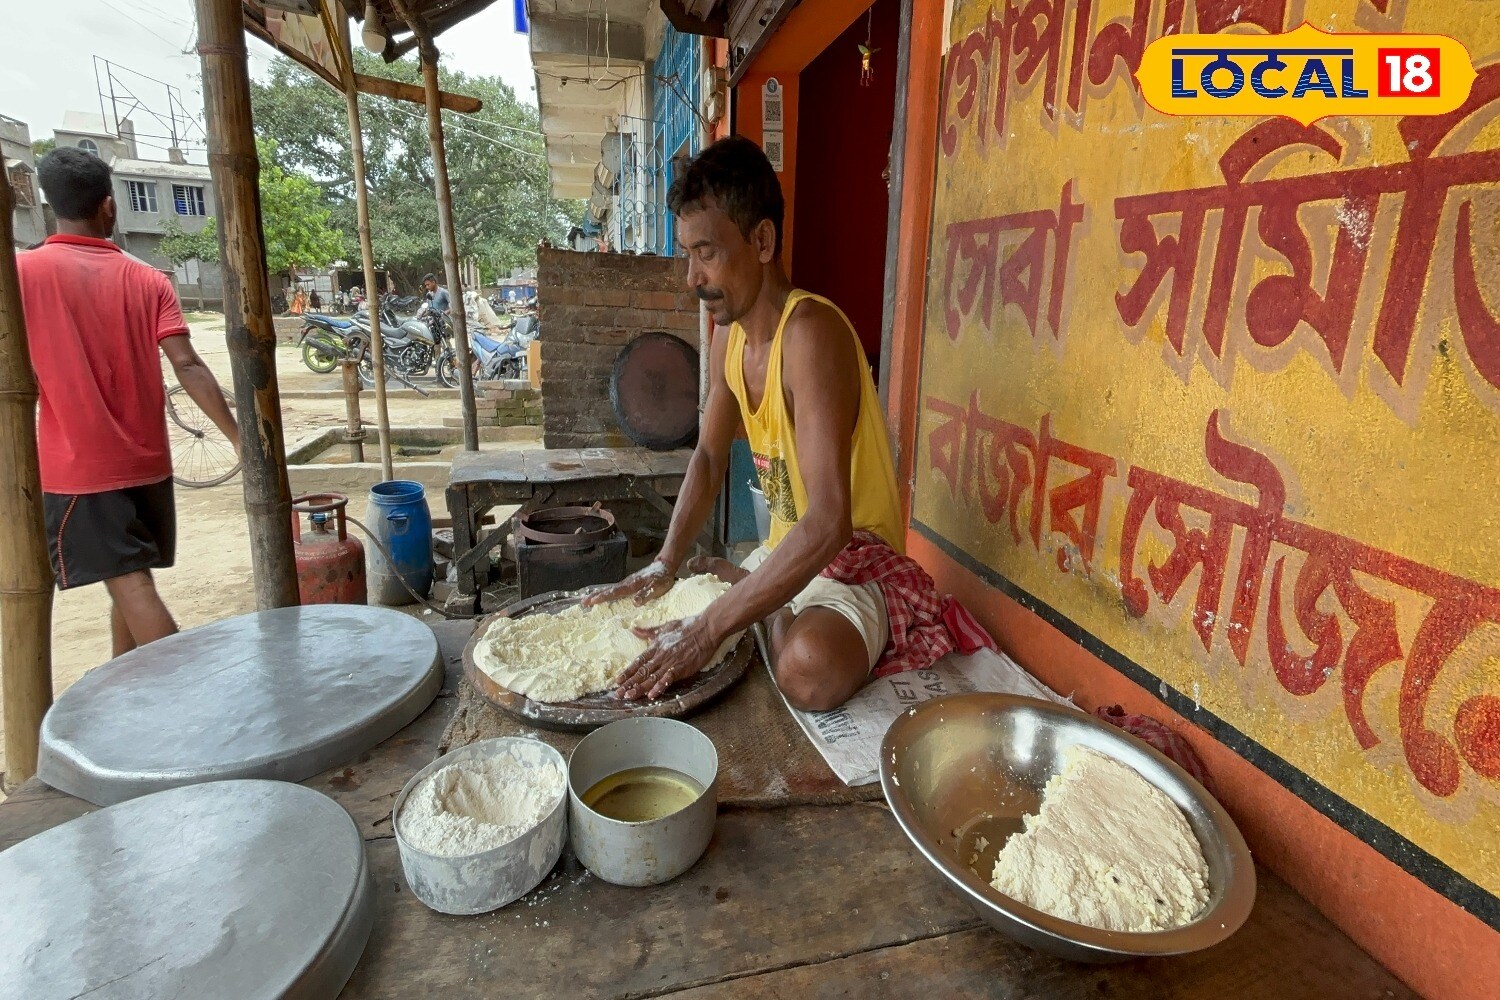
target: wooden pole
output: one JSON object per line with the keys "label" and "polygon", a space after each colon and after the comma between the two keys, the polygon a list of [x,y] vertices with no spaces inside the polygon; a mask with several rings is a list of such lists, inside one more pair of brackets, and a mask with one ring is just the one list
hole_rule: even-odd
{"label": "wooden pole", "polygon": [[478,433],[471,356],[455,232],[453,224],[451,194],[446,160],[438,69],[438,53],[425,23],[414,17],[406,0],[395,0],[397,8],[418,39],[425,86],[429,137],[434,165],[435,189],[445,274],[452,301],[451,314],[458,367],[465,450],[478,451]]}
{"label": "wooden pole", "polygon": [[356,199],[357,225],[365,284],[366,305],[370,319],[371,343],[379,448],[383,480],[394,480],[394,474],[381,325],[380,293],[376,283],[371,233],[361,118],[355,78],[347,12],[336,8],[333,13],[335,23],[339,25],[340,42],[344,55],[346,110],[350,134]]}
{"label": "wooden pole", "polygon": [[3,704],[5,787],[10,790],[35,774],[40,725],[52,699],[50,646],[53,584],[43,513],[36,436],[37,390],[30,361],[13,247],[13,193],[9,184],[0,180],[0,700]]}
{"label": "wooden pole", "polygon": [[[424,89],[411,84],[379,77],[354,74],[355,86],[360,93],[419,104],[425,103]],[[472,96],[443,92],[442,103],[445,110],[468,114],[478,113],[484,107],[481,100]],[[347,29],[347,13],[343,19]]]}
{"label": "wooden pole", "polygon": [[291,501],[275,363],[276,340],[268,285],[258,186],[259,166],[252,127],[246,47],[240,0],[195,0],[211,173],[216,195],[224,279],[226,334],[242,438],[244,488],[257,606],[262,610],[299,604],[299,592],[290,530]]}
{"label": "wooden pole", "polygon": [[350,446],[351,461],[355,463],[363,463],[365,459],[363,443],[366,437],[361,418],[359,396],[361,388],[356,363],[353,359],[345,359],[342,364],[343,382],[346,403],[347,439]]}

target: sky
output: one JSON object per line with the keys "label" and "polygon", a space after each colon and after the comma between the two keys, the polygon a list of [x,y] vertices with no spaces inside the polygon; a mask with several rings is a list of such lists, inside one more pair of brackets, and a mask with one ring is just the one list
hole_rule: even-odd
{"label": "sky", "polygon": [[[94,56],[114,63],[116,80],[156,113],[167,115],[166,83],[178,88],[182,102],[201,120],[202,102],[192,0],[0,0],[0,36],[12,40],[0,62],[0,113],[27,123],[33,139],[50,137],[68,109],[101,114]],[[444,66],[473,74],[500,75],[524,101],[535,104],[535,90],[526,37],[513,32],[512,5],[501,0],[437,40]],[[145,136],[146,132],[166,136],[167,129],[142,112],[133,115],[143,156],[164,159],[165,139]],[[273,50],[254,39],[249,39],[251,75],[262,76]],[[202,133],[196,129],[184,147],[191,161],[205,162]]]}

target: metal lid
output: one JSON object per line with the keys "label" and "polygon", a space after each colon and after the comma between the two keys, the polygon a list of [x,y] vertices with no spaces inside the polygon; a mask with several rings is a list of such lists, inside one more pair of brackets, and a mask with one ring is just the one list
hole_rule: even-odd
{"label": "metal lid", "polygon": [[0,853],[0,930],[0,1000],[46,1000],[79,997],[233,997],[239,1000],[336,996],[346,984],[367,944],[374,917],[374,895],[361,834],[347,813],[331,799],[311,789],[282,782],[251,780],[207,783],[141,797],[67,822]]}
{"label": "metal lid", "polygon": [[641,335],[624,347],[616,357],[610,382],[610,396],[620,428],[633,442],[654,450],[670,450],[691,444],[696,439],[699,417],[699,356],[696,349],[678,337],[663,332],[650,332]]}
{"label": "metal lid", "polygon": [[300,781],[348,760],[394,734],[422,713],[442,688],[443,668],[435,637],[427,624],[399,612],[376,607],[333,604],[270,610],[229,618],[150,643],[92,670],[61,695],[43,720],[37,777],[55,788],[102,806],[181,785],[231,778],[272,778]]}

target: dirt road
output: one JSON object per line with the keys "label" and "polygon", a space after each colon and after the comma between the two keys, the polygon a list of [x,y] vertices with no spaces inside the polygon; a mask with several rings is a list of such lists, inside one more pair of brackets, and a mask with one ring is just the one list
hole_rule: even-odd
{"label": "dirt road", "polygon": [[[198,490],[177,488],[178,547],[175,567],[157,572],[159,590],[181,628],[186,629],[254,609],[250,556],[246,534],[241,479],[237,477],[220,486]],[[55,692],[60,693],[86,671],[110,659],[109,600],[102,584],[58,593],[53,611],[53,667]],[[297,398],[282,401],[287,439],[325,426],[341,426],[345,417],[342,397],[319,399]],[[195,345],[226,388],[231,384],[222,316],[191,317]],[[390,409],[394,426],[440,425],[444,417],[459,413],[455,399],[392,399]],[[278,379],[283,391],[337,389],[340,376],[318,376],[306,369],[294,349],[284,345],[278,352]],[[364,419],[374,422],[374,405],[366,393]]]}

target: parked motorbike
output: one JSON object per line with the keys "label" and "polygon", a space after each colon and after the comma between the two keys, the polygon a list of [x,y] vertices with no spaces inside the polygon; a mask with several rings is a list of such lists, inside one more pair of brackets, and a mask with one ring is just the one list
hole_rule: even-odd
{"label": "parked motorbike", "polygon": [[507,333],[503,338],[498,340],[478,332],[470,332],[470,342],[473,353],[475,373],[478,380],[489,381],[504,379],[518,379],[526,377],[526,346],[514,332]]}
{"label": "parked motorbike", "polygon": [[[441,317],[434,315],[424,302],[415,316],[400,321],[390,309],[382,309],[380,314],[381,330],[384,346],[383,361],[386,375],[412,387],[412,379],[426,375],[432,370],[440,383],[449,388],[457,387],[456,364],[450,334]],[[358,368],[362,384],[367,388],[375,386],[373,351],[369,349],[372,338],[369,315],[368,311],[355,314],[350,337],[351,345],[359,348]]]}
{"label": "parked motorbike", "polygon": [[319,374],[327,374],[333,371],[348,354],[347,334],[353,324],[352,320],[321,314],[304,314],[302,328],[298,335],[297,344],[300,348],[304,364],[312,371]]}

